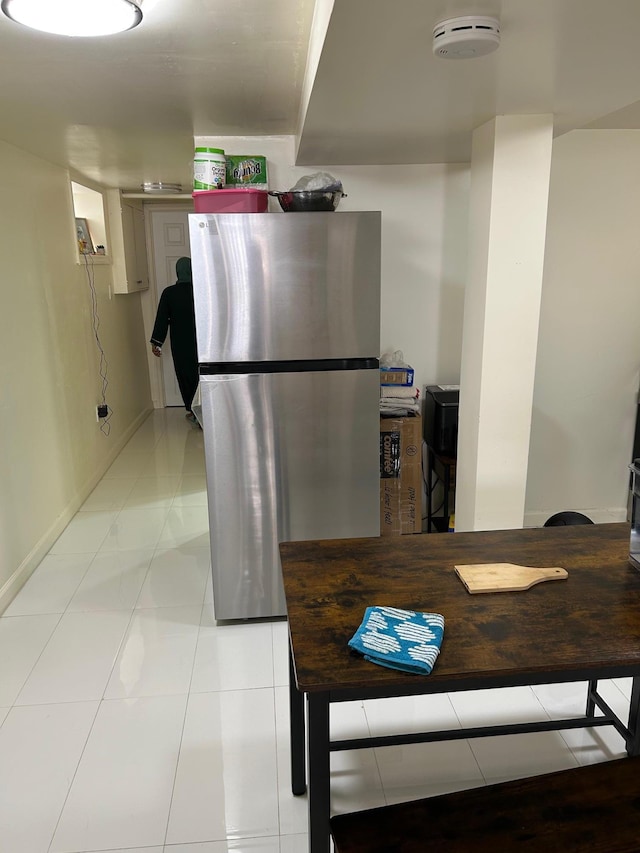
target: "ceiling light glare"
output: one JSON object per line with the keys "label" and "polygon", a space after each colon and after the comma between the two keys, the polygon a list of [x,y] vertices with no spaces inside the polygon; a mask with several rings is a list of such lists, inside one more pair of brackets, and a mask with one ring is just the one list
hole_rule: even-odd
{"label": "ceiling light glare", "polygon": [[1,0],[0,7],[5,14],[14,21],[34,29],[53,34],[75,37],[86,37],[105,36],[128,30],[138,25],[142,19],[142,13],[140,7],[142,0]]}
{"label": "ceiling light glare", "polygon": [[145,193],[154,194],[152,193],[164,194],[162,193],[174,194],[182,192],[182,185],[178,183],[164,182],[146,182],[141,185],[141,187]]}

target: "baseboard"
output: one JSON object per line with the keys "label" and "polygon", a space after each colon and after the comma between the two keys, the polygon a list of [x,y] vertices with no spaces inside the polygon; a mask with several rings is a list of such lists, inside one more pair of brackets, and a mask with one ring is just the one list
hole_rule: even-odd
{"label": "baseboard", "polygon": [[[623,522],[627,520],[627,507],[601,508],[576,508],[572,507],[571,511],[578,512],[590,518],[593,522],[598,524],[603,523]],[[524,518],[524,527],[542,527],[551,516],[560,511],[556,508],[547,510],[526,512]]]}
{"label": "baseboard", "polygon": [[0,588],[0,615],[5,610],[20,590],[25,584],[87,498],[99,482],[122,449],[139,427],[153,410],[149,408],[143,411],[123,434],[121,438],[114,446],[106,458],[104,464],[75,495],[14,572]]}

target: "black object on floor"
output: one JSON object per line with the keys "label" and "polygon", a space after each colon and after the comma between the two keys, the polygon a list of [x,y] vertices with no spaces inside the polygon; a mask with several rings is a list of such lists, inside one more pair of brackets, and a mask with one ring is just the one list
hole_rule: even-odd
{"label": "black object on floor", "polygon": [[563,511],[553,515],[544,523],[544,527],[562,526],[569,525],[578,525],[593,524],[594,522],[589,518],[583,514],[573,511]]}

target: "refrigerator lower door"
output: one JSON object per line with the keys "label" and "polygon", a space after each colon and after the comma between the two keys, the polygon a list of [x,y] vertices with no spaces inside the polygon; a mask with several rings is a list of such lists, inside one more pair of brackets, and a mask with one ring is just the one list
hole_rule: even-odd
{"label": "refrigerator lower door", "polygon": [[281,541],[373,536],[379,535],[379,375],[377,370],[348,370],[340,371],[201,376],[201,388],[208,494],[215,618],[220,621],[286,615],[278,546]]}

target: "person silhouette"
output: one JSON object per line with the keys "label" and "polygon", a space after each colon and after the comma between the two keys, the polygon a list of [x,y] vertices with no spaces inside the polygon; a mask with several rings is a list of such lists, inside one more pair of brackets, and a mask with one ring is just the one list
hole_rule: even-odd
{"label": "person silhouette", "polygon": [[189,257],[181,257],[176,264],[177,281],[162,292],[150,341],[154,356],[161,357],[162,347],[169,332],[172,358],[179,387],[186,411],[186,417],[193,423],[198,423],[191,406],[199,382],[191,261]]}

